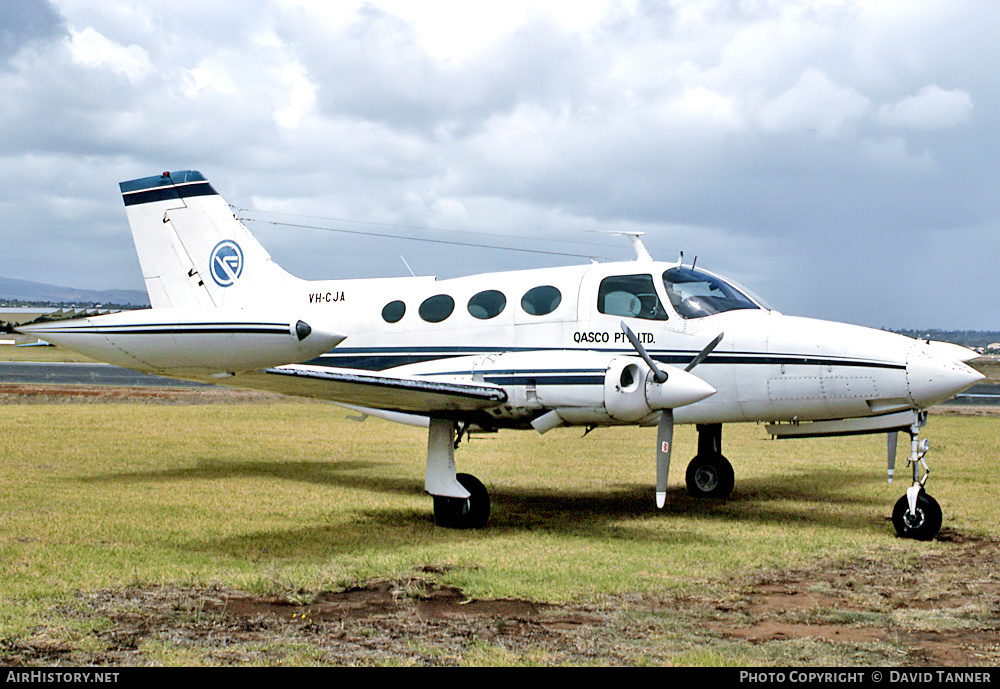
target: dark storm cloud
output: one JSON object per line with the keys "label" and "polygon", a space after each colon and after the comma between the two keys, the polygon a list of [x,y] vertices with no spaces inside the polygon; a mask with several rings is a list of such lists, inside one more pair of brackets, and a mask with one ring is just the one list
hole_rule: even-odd
{"label": "dark storm cloud", "polygon": [[0,59],[7,59],[25,46],[38,41],[43,41],[63,34],[65,29],[61,16],[55,8],[46,0],[5,0],[0,6]]}
{"label": "dark storm cloud", "polygon": [[[0,273],[27,279],[73,274],[76,287],[141,286],[116,182],[169,169],[200,168],[233,205],[255,211],[312,216],[317,226],[359,221],[388,233],[469,231],[532,246],[628,257],[629,247],[579,230],[642,230],[658,258],[673,260],[679,251],[744,282],[789,312],[894,326],[1000,327],[988,294],[995,294],[1000,206],[997,196],[998,55],[993,48],[1000,13],[991,2],[852,2],[848,0],[620,2],[466,4],[385,0],[356,4],[265,0],[239,4],[137,2],[117,5],[90,0],[5,4],[0,12],[22,11],[4,26],[0,74],[0,239],[8,249]],[[262,223],[254,226],[275,258],[303,277],[397,275],[405,271],[400,253],[419,271],[441,275],[561,263],[556,257],[480,252],[400,240],[373,243],[361,236]]]}

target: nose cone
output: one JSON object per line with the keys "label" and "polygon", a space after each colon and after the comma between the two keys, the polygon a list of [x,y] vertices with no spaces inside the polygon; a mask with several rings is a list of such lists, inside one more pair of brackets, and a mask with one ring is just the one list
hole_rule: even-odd
{"label": "nose cone", "polygon": [[652,371],[648,375],[646,385],[646,399],[648,406],[652,409],[671,409],[700,401],[716,393],[715,388],[697,376],[683,370],[670,367],[663,368],[668,375],[667,380],[661,384],[656,383]]}
{"label": "nose cone", "polygon": [[907,356],[906,369],[906,377],[908,392],[911,399],[918,407],[923,408],[945,401],[983,379],[984,376],[961,361],[947,356],[941,356],[941,352],[931,349],[914,347]]}

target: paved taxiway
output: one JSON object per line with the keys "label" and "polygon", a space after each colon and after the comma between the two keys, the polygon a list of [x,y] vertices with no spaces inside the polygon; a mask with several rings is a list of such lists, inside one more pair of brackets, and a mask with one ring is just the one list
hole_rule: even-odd
{"label": "paved taxiway", "polygon": [[94,363],[4,362],[0,362],[0,384],[23,384],[100,385],[158,387],[208,387],[204,384],[179,380],[141,373],[108,364]]}

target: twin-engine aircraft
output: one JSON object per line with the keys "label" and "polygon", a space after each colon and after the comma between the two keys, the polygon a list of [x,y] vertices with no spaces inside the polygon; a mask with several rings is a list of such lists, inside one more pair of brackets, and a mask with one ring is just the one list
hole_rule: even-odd
{"label": "twin-engine aircraft", "polygon": [[455,449],[464,434],[508,428],[546,432],[559,426],[657,425],[655,503],[664,506],[675,424],[697,424],[698,449],[685,474],[690,495],[725,499],[734,488],[734,470],[722,453],[722,424],[766,421],[769,433],[780,438],[877,433],[888,434],[888,479],[892,482],[898,431],[909,433],[912,484],[893,509],[894,527],[900,536],[932,540],[942,525],[942,509],[925,490],[927,441],[919,438],[927,410],[983,378],[966,364],[976,353],[954,345],[912,339],[879,330],[779,314],[746,289],[693,265],[653,261],[637,236],[630,236],[637,256],[634,261],[495,273],[439,281],[432,277],[304,281],[280,269],[200,172],[182,170],[120,184],[152,309],[27,326],[20,329],[108,363],[157,374],[328,400],[368,415],[429,428],[425,489],[433,498],[435,523],[450,528],[481,528],[488,523],[491,499],[481,481],[455,471]]}

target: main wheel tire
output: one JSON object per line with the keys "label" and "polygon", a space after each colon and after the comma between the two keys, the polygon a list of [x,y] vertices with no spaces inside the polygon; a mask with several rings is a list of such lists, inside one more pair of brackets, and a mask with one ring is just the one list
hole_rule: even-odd
{"label": "main wheel tire", "polygon": [[936,500],[921,489],[916,502],[916,513],[910,513],[908,500],[905,495],[898,500],[894,507],[892,517],[893,524],[897,533],[900,537],[926,541],[932,540],[939,533],[943,520],[942,510]]}
{"label": "main wheel tire", "polygon": [[727,498],[732,492],[735,480],[732,466],[728,460],[721,454],[713,455],[698,455],[689,463],[686,474],[686,485],[689,493],[692,497],[722,499]]}
{"label": "main wheel tire", "polygon": [[488,492],[483,484],[474,476],[467,474],[457,474],[456,480],[471,493],[467,499],[442,496],[434,496],[434,518],[437,525],[445,528],[466,529],[477,529],[484,528],[488,523],[490,512],[490,500]]}

